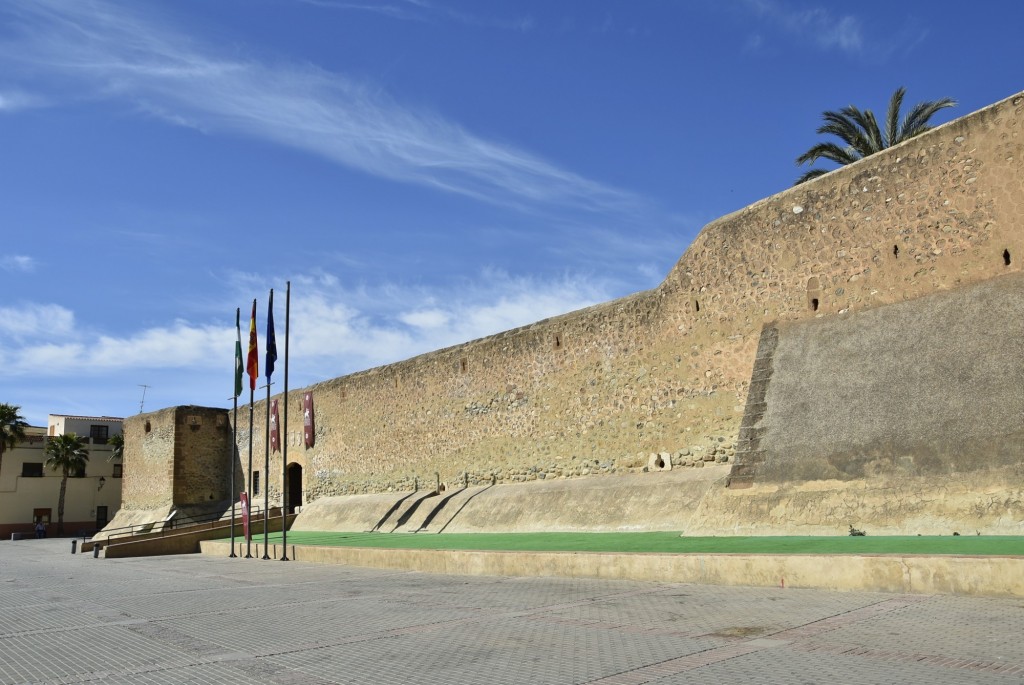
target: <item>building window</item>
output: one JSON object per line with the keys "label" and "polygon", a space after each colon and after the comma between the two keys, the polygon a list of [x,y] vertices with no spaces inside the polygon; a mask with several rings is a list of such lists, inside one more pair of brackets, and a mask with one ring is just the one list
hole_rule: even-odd
{"label": "building window", "polygon": [[260,492],[260,472],[254,471],[252,474],[252,482],[253,496],[258,496]]}
{"label": "building window", "polygon": [[105,425],[90,425],[90,438],[93,445],[103,445],[107,443],[109,431],[109,427]]}
{"label": "building window", "polygon": [[51,508],[35,508],[33,511],[33,521],[37,522],[41,521],[45,524],[49,524],[51,520]]}
{"label": "building window", "polygon": [[113,469],[112,478],[123,478],[123,464],[114,464]]}
{"label": "building window", "polygon": [[32,463],[26,462],[22,464],[22,470],[21,477],[43,477],[43,463]]}

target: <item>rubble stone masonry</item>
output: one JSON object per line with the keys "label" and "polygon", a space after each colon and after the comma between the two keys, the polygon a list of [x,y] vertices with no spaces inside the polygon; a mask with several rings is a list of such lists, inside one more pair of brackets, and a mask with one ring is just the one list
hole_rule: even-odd
{"label": "rubble stone masonry", "polygon": [[[454,485],[592,476],[670,468],[692,468],[732,459],[762,327],[771,323],[840,316],[1020,271],[1024,256],[1024,94],[1019,94],[901,145],[754,204],[707,225],[665,279],[652,290],[397,363],[291,390],[289,398],[288,461],[302,465],[305,502],[322,496],[433,487],[437,480]],[[142,466],[127,474],[125,507],[148,505],[168,495],[154,477],[171,473],[172,465],[149,453],[170,425],[170,409],[152,415],[152,431],[142,443]],[[315,447],[303,447],[301,401],[303,391],[313,392],[316,417]],[[220,483],[185,465],[174,471],[203,497],[219,494]],[[263,402],[255,410],[254,445],[263,454]],[[239,451],[248,449],[248,420],[238,430]],[[270,477],[271,497],[279,498],[280,475]],[[280,454],[274,455],[270,474],[281,474]],[[138,425],[125,424],[129,445]]]}

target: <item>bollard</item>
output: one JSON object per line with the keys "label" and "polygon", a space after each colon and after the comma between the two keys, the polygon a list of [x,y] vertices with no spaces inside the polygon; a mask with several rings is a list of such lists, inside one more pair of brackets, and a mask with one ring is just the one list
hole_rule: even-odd
{"label": "bollard", "polygon": [[77,546],[77,540],[72,540],[71,543],[71,552],[72,554],[76,554]]}
{"label": "bollard", "polygon": [[93,551],[93,557],[97,559],[101,548],[102,547],[98,544],[94,544]]}

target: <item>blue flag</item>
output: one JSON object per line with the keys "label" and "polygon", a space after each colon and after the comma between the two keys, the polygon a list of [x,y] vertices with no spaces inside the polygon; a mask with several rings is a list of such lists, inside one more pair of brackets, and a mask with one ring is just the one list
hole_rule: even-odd
{"label": "blue flag", "polygon": [[273,309],[273,288],[270,292],[267,323],[266,346],[266,354],[265,373],[269,383],[272,374],[274,370],[274,365],[277,359],[277,354],[276,339],[274,330]]}

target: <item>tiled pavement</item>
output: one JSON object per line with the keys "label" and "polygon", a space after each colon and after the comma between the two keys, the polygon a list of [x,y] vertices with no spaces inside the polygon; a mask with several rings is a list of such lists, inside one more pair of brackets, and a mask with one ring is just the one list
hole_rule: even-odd
{"label": "tiled pavement", "polygon": [[619,685],[701,683],[961,683],[1024,683],[1024,600],[707,586],[554,578],[443,576],[308,563],[234,559],[195,555],[120,560],[70,554],[69,540],[0,541],[0,683],[239,683],[564,684]]}

